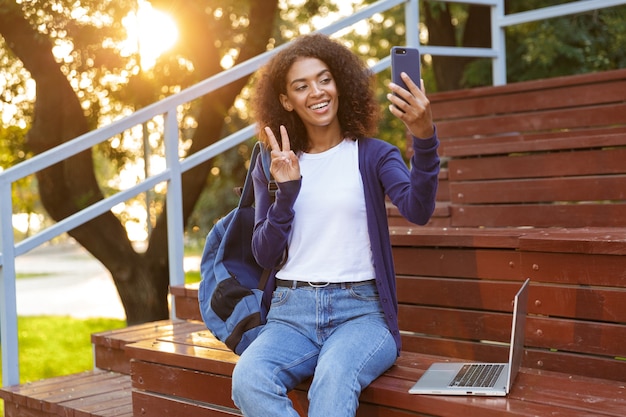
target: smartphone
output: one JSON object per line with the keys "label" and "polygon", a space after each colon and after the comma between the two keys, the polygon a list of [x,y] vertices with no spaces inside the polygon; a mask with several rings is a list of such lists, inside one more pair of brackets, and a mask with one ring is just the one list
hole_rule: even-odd
{"label": "smartphone", "polygon": [[393,46],[391,52],[392,82],[408,90],[408,88],[400,76],[401,72],[407,73],[411,79],[417,86],[421,88],[420,57],[419,49],[412,47],[407,47]]}

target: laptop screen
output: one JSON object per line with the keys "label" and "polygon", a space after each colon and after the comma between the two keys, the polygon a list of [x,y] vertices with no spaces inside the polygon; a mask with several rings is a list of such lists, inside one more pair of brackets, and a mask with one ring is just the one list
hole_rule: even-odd
{"label": "laptop screen", "polygon": [[528,290],[530,279],[527,279],[522,286],[516,295],[514,301],[513,318],[513,322],[511,338],[511,344],[509,354],[509,372],[507,384],[507,390],[511,388],[512,383],[515,379],[522,362],[524,350],[525,336],[525,325],[528,306]]}

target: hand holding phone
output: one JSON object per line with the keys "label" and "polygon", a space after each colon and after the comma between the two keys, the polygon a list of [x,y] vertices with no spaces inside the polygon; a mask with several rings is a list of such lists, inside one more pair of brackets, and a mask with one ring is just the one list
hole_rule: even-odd
{"label": "hand holding phone", "polygon": [[400,75],[404,71],[419,88],[421,84],[420,61],[420,54],[417,48],[394,46],[391,51],[392,82],[402,87],[408,91],[410,91]]}
{"label": "hand holding phone", "polygon": [[[391,51],[392,82],[398,86],[404,89],[407,93],[400,91],[394,86],[394,95],[389,96],[392,103],[390,109],[393,114],[404,122],[408,130],[414,137],[427,139],[432,137],[434,130],[429,102],[422,94],[413,94],[401,77],[401,73],[406,73],[413,83],[421,90],[420,56],[418,48],[394,46]],[[405,102],[403,103],[399,102],[399,99]]]}

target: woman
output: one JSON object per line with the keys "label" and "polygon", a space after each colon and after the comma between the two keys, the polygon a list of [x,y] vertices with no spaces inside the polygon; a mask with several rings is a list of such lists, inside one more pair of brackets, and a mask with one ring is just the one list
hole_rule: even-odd
{"label": "woman", "polygon": [[274,201],[269,196],[266,179],[257,165],[253,173],[256,199],[256,223],[252,245],[257,262],[265,268],[278,269],[267,290],[274,290],[266,324],[260,334],[242,354],[233,374],[233,400],[246,417],[298,417],[286,393],[311,376],[308,417],[354,417],[361,391],[394,363],[400,350],[394,270],[385,206],[385,194],[409,221],[424,225],[433,213],[439,168],[438,143],[428,100],[421,90],[404,73],[403,78],[410,91],[390,83],[390,112],[404,122],[413,137],[412,170],[408,169],[397,148],[370,136],[376,128],[378,108],[371,86],[372,74],[349,49],[323,35],[309,35],[297,39],[272,59],[259,74],[253,103],[264,141],[271,150],[271,171],[278,188]]}

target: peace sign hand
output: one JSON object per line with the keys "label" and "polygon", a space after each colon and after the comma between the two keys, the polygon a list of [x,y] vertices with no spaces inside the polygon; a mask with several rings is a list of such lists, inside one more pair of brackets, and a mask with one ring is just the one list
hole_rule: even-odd
{"label": "peace sign hand", "polygon": [[297,180],[301,178],[299,163],[298,159],[295,154],[290,148],[290,143],[287,131],[285,127],[281,124],[280,128],[280,132],[282,144],[282,151],[273,132],[270,127],[265,127],[264,130],[267,136],[271,150],[271,160],[270,171],[274,178],[278,183],[294,180]]}

